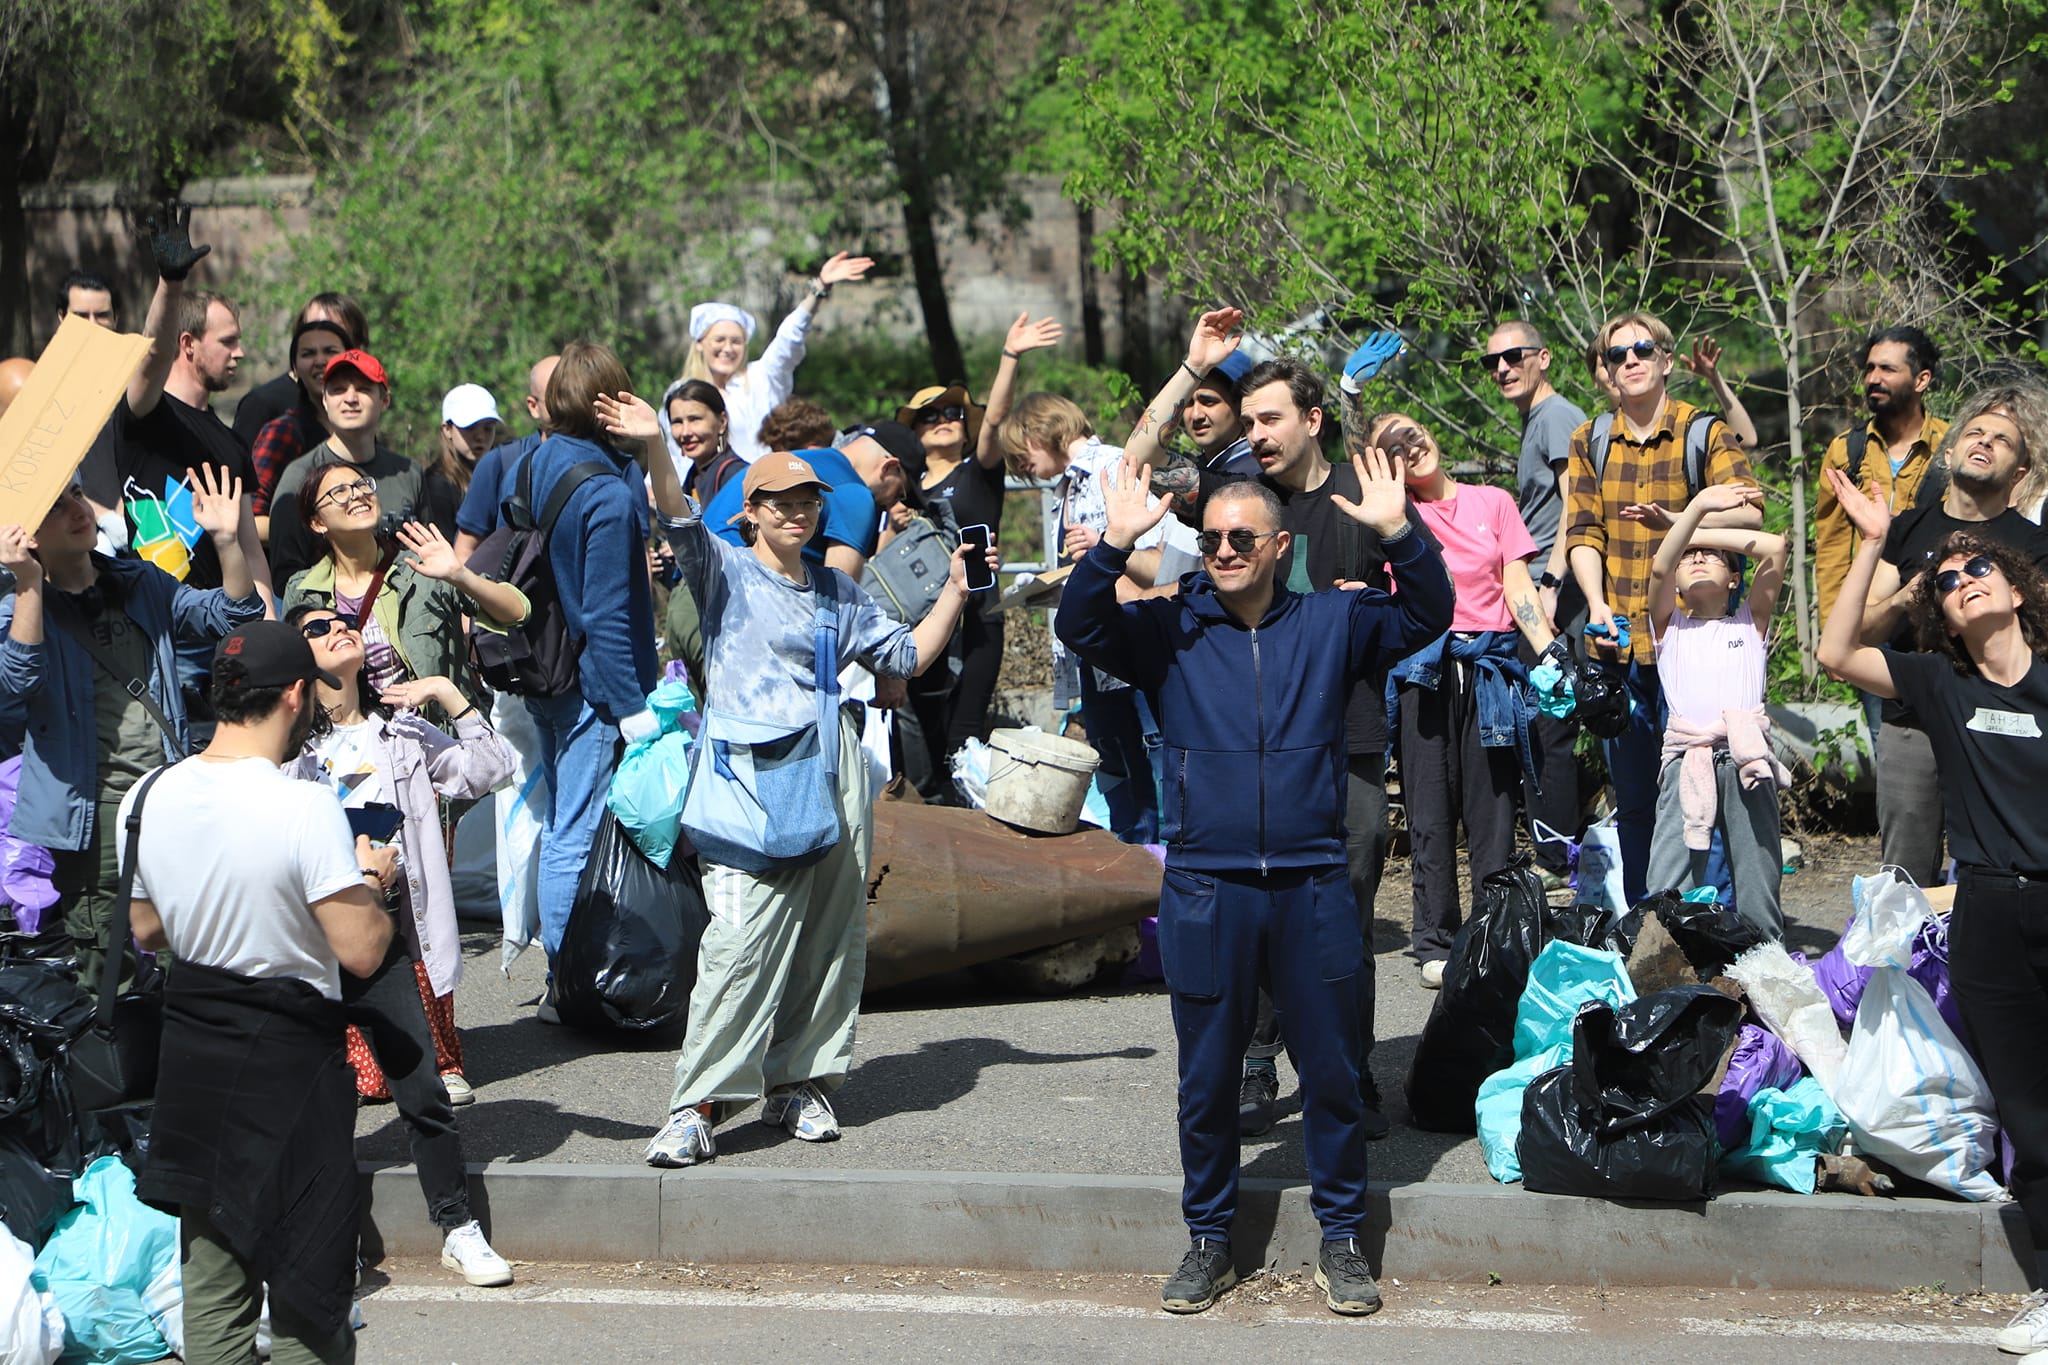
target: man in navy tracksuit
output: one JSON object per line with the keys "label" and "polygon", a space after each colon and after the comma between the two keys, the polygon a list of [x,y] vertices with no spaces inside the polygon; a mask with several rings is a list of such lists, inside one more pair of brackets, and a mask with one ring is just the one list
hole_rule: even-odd
{"label": "man in navy tracksuit", "polygon": [[1131,548],[1168,510],[1164,501],[1148,507],[1143,481],[1108,492],[1108,529],[1070,576],[1055,625],[1061,639],[1085,661],[1144,689],[1159,722],[1166,757],[1160,834],[1168,850],[1159,914],[1159,938],[1179,1051],[1179,1126],[1190,1250],[1162,1293],[1168,1311],[1201,1312],[1236,1281],[1228,1243],[1239,1179],[1239,1075],[1263,978],[1279,1011],[1284,1039],[1300,1074],[1311,1204],[1325,1235],[1315,1279],[1337,1313],[1370,1314],[1381,1300],[1358,1242],[1366,1213],[1366,1156],[1359,1077],[1362,970],[1366,946],[1347,873],[1344,837],[1346,780],[1345,705],[1353,678],[1386,666],[1449,629],[1454,591],[1438,552],[1408,521],[1401,466],[1374,450],[1356,462],[1361,497],[1336,504],[1380,536],[1397,595],[1367,589],[1300,595],[1273,581],[1290,542],[1275,495],[1254,481],[1214,490],[1204,510],[1203,570],[1183,578],[1180,596],[1117,603],[1115,588]]}

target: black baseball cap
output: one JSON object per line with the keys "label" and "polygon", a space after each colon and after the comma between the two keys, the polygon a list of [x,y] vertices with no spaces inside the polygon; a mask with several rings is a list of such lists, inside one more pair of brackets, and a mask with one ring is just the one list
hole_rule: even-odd
{"label": "black baseball cap", "polygon": [[926,456],[921,440],[903,423],[890,420],[881,420],[851,428],[846,435],[848,441],[862,437],[874,439],[889,454],[905,465],[922,469]]}
{"label": "black baseball cap", "polygon": [[225,636],[215,648],[212,673],[217,684],[229,687],[283,687],[300,680],[314,680],[339,688],[339,679],[317,667],[309,641],[296,629],[279,621],[261,620],[244,625]]}

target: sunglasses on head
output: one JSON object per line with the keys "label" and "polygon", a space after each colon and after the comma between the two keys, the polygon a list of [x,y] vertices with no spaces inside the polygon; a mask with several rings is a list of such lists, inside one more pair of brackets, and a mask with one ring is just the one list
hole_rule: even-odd
{"label": "sunglasses on head", "polygon": [[1962,584],[1964,575],[1974,579],[1984,579],[1997,567],[1988,556],[1978,555],[1967,561],[1960,569],[1943,570],[1936,575],[1935,584],[1940,595],[1944,597],[1952,593]]}
{"label": "sunglasses on head", "polygon": [[1510,367],[1519,367],[1525,360],[1538,354],[1542,348],[1534,346],[1516,346],[1483,355],[1479,358],[1478,364],[1483,371],[1490,373],[1497,369],[1503,363]]}
{"label": "sunglasses on head", "polygon": [[1248,556],[1255,553],[1261,541],[1276,536],[1278,532],[1258,533],[1242,526],[1228,531],[1206,530],[1197,535],[1197,545],[1202,557],[1213,557],[1217,555],[1226,539],[1233,550],[1239,555]]}
{"label": "sunglasses on head", "polygon": [[1641,340],[1631,344],[1609,346],[1603,353],[1607,364],[1611,367],[1621,365],[1631,354],[1646,361],[1656,355],[1662,348],[1655,340]]}
{"label": "sunglasses on head", "polygon": [[954,404],[941,407],[936,406],[923,408],[916,415],[917,425],[929,425],[945,422],[963,422],[967,414],[964,405]]}
{"label": "sunglasses on head", "polygon": [[330,634],[351,629],[346,621],[338,617],[327,617],[304,622],[301,627],[302,636],[309,641],[320,639]]}

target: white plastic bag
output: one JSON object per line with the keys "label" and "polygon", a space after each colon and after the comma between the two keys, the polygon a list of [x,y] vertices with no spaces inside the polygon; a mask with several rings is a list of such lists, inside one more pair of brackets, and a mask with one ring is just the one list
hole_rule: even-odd
{"label": "white plastic bag", "polygon": [[979,738],[969,737],[951,758],[951,773],[955,786],[962,798],[975,809],[984,809],[986,804],[990,751],[989,746]]}
{"label": "white plastic bag", "polygon": [[1824,1091],[1841,1106],[1836,1090],[1846,1048],[1832,1010],[1809,967],[1793,960],[1780,942],[1770,941],[1742,953],[1726,972],[1743,986],[1751,1005],[1764,1024],[1792,1049]]}
{"label": "white plastic bag", "polygon": [[0,1226],[0,1365],[52,1365],[62,1353],[65,1337],[65,1320],[53,1297],[36,1289],[30,1280],[35,1256],[29,1247]]}
{"label": "white plastic bag", "polygon": [[1873,889],[1860,879],[1856,897],[1866,908],[1843,938],[1843,954],[1851,963],[1875,969],[1858,1005],[1834,1099],[1849,1122],[1858,1150],[1881,1158],[1909,1175],[1973,1200],[1989,1202],[2006,1194],[1993,1174],[1997,1122],[1990,1090],[1979,1068],[1936,1009],[1926,989],[1908,974],[1915,937],[1932,910],[1923,892],[1909,881],[1896,879]]}
{"label": "white plastic bag", "polygon": [[1628,912],[1618,828],[1615,817],[1611,815],[1589,827],[1581,840],[1574,880],[1577,902],[1597,905],[1618,915]]}
{"label": "white plastic bag", "polygon": [[525,701],[513,695],[500,696],[493,710],[493,722],[499,734],[514,751],[516,762],[513,777],[493,798],[496,820],[496,877],[503,935],[501,969],[509,976],[511,964],[540,931],[537,889],[540,832],[551,793],[541,760],[541,736]]}

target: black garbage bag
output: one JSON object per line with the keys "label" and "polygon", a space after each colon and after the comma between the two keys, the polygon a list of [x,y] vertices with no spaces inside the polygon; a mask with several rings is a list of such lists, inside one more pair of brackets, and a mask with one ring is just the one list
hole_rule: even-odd
{"label": "black garbage bag", "polygon": [[1617,1009],[1601,1001],[1584,1006],[1573,1021],[1573,1061],[1538,1078],[1524,1095],[1523,1129],[1518,1148],[1525,1187],[1541,1192],[1595,1196],[1692,1200],[1710,1197],[1719,1151],[1712,1118],[1712,1096],[1702,1094],[1742,1025],[1743,1005],[1708,988],[1695,986],[1657,992]]}
{"label": "black garbage bag", "polygon": [[1426,1130],[1470,1133],[1476,1129],[1475,1100],[1484,1078],[1512,1063],[1515,1016],[1533,961],[1552,938],[1626,954],[1634,939],[1634,916],[1616,916],[1590,905],[1551,910],[1536,874],[1526,858],[1518,859],[1482,880],[1474,916],[1455,939],[1442,985],[1423,1031],[1405,1086],[1413,1123]]}
{"label": "black garbage bag", "polygon": [[74,1205],[71,1176],[47,1168],[19,1137],[0,1130],[0,1224],[35,1251],[40,1251],[62,1214]]}
{"label": "black garbage bag", "polygon": [[1719,974],[1742,953],[1766,941],[1764,932],[1730,907],[1714,902],[1686,901],[1675,892],[1663,892],[1643,904],[1658,918],[1702,981]]}
{"label": "black garbage bag", "polygon": [[660,1029],[684,1018],[695,979],[698,945],[709,918],[695,860],[678,853],[664,872],[640,852],[615,817],[608,810],[600,823],[554,963],[554,986],[558,1012],[564,1022],[588,1028],[637,1031]]}
{"label": "black garbage bag", "polygon": [[91,1024],[92,1002],[76,979],[75,966],[69,959],[20,958],[0,963],[0,1130],[16,1139],[49,1169],[75,1173],[83,1168],[81,1119],[68,1080],[65,1050]]}
{"label": "black garbage bag", "polygon": [[1574,678],[1574,718],[1587,732],[1600,739],[1613,739],[1625,732],[1630,724],[1631,700],[1625,667],[1590,659],[1581,663]]}

